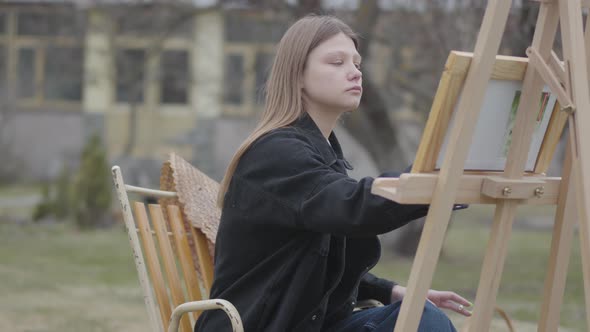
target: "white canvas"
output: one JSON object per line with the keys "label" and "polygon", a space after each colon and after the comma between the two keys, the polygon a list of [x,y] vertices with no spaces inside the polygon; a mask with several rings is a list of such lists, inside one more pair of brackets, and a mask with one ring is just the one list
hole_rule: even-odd
{"label": "white canvas", "polygon": [[[522,81],[490,80],[485,93],[483,104],[464,169],[471,170],[502,171],[506,164],[507,145],[510,135],[510,123],[515,120],[511,116],[511,110],[516,92],[522,90]],[[556,100],[555,96],[545,86],[544,91],[548,94],[544,110],[540,115],[534,133],[525,168],[526,171],[534,171],[536,161]],[[436,169],[440,169],[445,154],[450,132],[454,122],[457,106],[455,106],[447,132],[436,163]]]}

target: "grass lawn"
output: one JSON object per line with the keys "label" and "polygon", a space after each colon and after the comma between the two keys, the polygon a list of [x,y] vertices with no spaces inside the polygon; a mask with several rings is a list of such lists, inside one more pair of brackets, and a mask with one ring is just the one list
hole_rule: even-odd
{"label": "grass lawn", "polygon": [[[148,321],[127,238],[121,226],[106,230],[80,232],[67,225],[17,225],[0,221],[0,312],[0,331],[147,331]],[[523,230],[518,219],[510,243],[510,249],[497,302],[517,323],[518,331],[535,331],[551,237],[549,230]],[[454,219],[444,247],[444,256],[439,263],[432,288],[453,290],[473,301],[485,248],[489,227],[481,216],[492,211],[473,207],[462,212]],[[563,331],[585,331],[585,327],[582,274],[577,235],[569,271],[564,305],[561,311]],[[412,261],[384,254],[382,261],[374,270],[375,274],[390,277],[405,285]],[[463,320],[458,316],[451,316],[459,328]],[[506,331],[502,324],[496,322],[496,331]],[[531,214],[542,213],[534,209]]]}
{"label": "grass lawn", "polygon": [[15,219],[26,220],[30,219],[32,208],[41,197],[41,184],[26,184],[20,185],[0,186],[0,221],[13,220]]}
{"label": "grass lawn", "polygon": [[122,227],[104,231],[79,232],[65,225],[42,225],[20,226],[0,222],[0,306],[0,331],[147,331],[149,326],[127,238]]}

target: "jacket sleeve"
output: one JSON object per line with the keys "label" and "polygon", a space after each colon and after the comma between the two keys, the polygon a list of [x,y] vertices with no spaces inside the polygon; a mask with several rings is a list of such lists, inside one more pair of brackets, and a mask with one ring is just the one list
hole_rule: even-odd
{"label": "jacket sleeve", "polygon": [[391,304],[392,289],[398,283],[385,279],[379,278],[370,273],[366,273],[362,278],[359,285],[357,297],[357,301],[372,299],[378,300],[385,305]]}
{"label": "jacket sleeve", "polygon": [[[331,168],[313,146],[297,133],[284,134],[272,133],[261,139],[244,154],[235,175],[242,181],[248,182],[263,192],[265,199],[272,199],[292,210],[296,216],[293,221],[283,218],[279,222],[290,223],[289,226],[325,233],[339,234],[349,236],[363,236],[381,234],[400,227],[413,220],[426,215],[429,205],[402,205],[370,193],[374,178],[367,177],[357,181]],[[397,173],[384,173],[385,177],[399,176]]]}

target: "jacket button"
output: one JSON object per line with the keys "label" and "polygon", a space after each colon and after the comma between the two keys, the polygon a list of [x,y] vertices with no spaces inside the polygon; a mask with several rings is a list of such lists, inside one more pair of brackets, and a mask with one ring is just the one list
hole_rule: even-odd
{"label": "jacket button", "polygon": [[311,318],[312,321],[315,321],[317,319],[317,315],[313,315]]}

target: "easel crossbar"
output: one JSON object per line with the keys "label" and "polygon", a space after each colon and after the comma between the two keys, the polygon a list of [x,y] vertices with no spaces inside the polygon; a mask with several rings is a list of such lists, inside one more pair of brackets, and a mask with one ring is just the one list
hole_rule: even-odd
{"label": "easel crossbar", "polygon": [[[551,91],[555,93],[560,104],[564,107],[571,107],[573,103],[570,97],[561,84],[559,78],[553,72],[551,68],[541,57],[538,51],[532,48],[527,48],[527,54],[529,57],[529,65],[534,67],[536,71],[540,74],[543,79],[550,87]],[[569,77],[568,73],[564,73],[564,79],[568,79],[566,78]],[[553,56],[549,59],[554,59]]]}
{"label": "easel crossbar", "polygon": [[[519,203],[531,205],[556,205],[557,201],[561,177],[525,177],[521,180],[506,179],[485,175],[463,175],[460,180],[455,202],[463,204],[497,204],[499,199],[520,199]],[[439,178],[439,174],[424,174],[404,173],[398,178],[379,178],[375,180],[372,189],[372,193],[389,199],[401,204],[428,204],[432,201],[434,189]],[[500,189],[510,186],[513,196],[498,195],[495,197],[484,192],[484,186],[485,182],[496,183]],[[515,197],[516,194],[522,192],[523,188],[528,191],[524,198]],[[541,186],[544,190],[540,196],[535,194],[535,190]]]}

